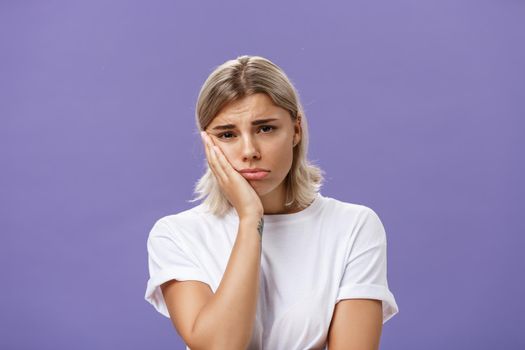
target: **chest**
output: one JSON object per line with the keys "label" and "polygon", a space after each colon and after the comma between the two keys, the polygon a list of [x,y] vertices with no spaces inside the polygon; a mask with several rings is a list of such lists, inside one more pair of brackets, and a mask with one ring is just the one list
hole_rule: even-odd
{"label": "chest", "polygon": [[[342,273],[344,254],[343,244],[336,232],[321,232],[317,235],[307,235],[305,230],[279,236],[263,235],[259,290],[256,318],[250,349],[324,349],[329,327],[335,306],[335,302]],[[214,285],[214,291],[218,288],[229,259],[234,240],[234,236],[214,246],[222,249],[208,249],[207,258],[213,252],[214,258],[206,262],[207,270]]]}
{"label": "chest", "polygon": [[[325,248],[321,245],[313,246],[299,244],[285,251],[279,251],[263,252],[261,259],[260,288],[257,308],[258,332],[260,331],[262,348],[273,349],[322,349],[325,343],[334,307],[334,303],[338,286],[338,272],[337,259],[326,259]],[[292,251],[297,248],[297,252]]]}

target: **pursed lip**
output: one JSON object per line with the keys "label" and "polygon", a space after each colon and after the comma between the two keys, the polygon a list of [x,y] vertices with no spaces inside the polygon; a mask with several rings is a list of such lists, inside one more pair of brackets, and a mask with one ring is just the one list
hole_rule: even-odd
{"label": "pursed lip", "polygon": [[241,173],[248,173],[265,172],[269,172],[269,170],[260,168],[248,168],[244,169],[238,171]]}

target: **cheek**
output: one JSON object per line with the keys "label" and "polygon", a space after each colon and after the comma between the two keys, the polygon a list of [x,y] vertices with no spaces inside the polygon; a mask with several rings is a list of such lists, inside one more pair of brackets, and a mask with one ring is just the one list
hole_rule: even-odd
{"label": "cheek", "polygon": [[279,143],[275,143],[268,148],[267,156],[273,165],[283,169],[281,170],[287,173],[292,163],[293,157],[293,149],[290,141],[290,145],[288,146],[285,144]]}

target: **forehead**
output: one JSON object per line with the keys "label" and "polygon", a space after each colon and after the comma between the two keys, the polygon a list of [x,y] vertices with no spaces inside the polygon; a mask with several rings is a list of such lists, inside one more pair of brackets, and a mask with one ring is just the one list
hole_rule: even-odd
{"label": "forehead", "polygon": [[244,119],[251,120],[260,117],[266,117],[270,114],[275,118],[279,119],[286,115],[287,115],[286,110],[274,104],[270,97],[264,93],[257,93],[245,97],[241,99],[233,101],[228,104],[221,109],[212,122],[213,123],[228,121],[230,122],[235,121],[240,121]]}

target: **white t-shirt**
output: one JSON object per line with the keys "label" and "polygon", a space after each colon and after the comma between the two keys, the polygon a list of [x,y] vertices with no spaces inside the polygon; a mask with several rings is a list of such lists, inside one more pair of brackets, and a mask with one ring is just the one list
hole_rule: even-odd
{"label": "white t-shirt", "polygon": [[[248,349],[296,350],[309,349],[325,349],[329,327],[336,303],[343,299],[361,298],[382,300],[383,324],[399,311],[395,299],[388,286],[387,277],[387,244],[385,230],[377,214],[371,209],[363,205],[343,202],[317,193],[315,200],[306,208],[299,212],[290,214],[264,215],[259,296],[253,334]],[[213,215],[201,204],[188,210],[159,219],[152,228],[147,241],[148,257],[150,278],[147,283],[145,298],[155,309],[166,317],[170,317],[159,285],[170,280],[197,280],[208,284],[214,293],[218,289],[236,238],[239,219],[233,207],[223,219]]]}

